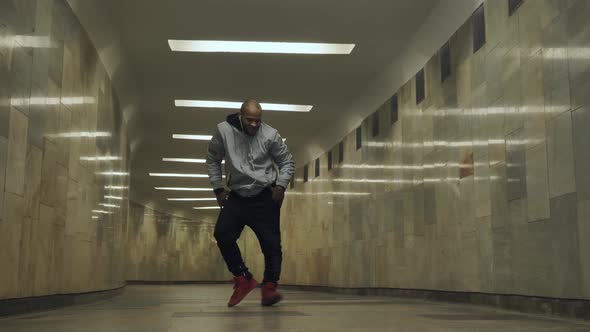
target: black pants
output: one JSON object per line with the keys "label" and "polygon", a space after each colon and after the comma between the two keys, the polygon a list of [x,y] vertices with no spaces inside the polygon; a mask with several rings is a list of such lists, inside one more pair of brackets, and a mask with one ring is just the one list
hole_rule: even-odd
{"label": "black pants", "polygon": [[267,188],[255,197],[242,197],[234,193],[230,194],[229,198],[219,215],[214,234],[217,244],[226,263],[228,268],[234,276],[249,275],[248,270],[243,260],[237,241],[246,225],[252,229],[259,241],[265,261],[264,281],[277,282],[280,278],[282,259],[280,224],[280,207],[272,199],[272,189]]}

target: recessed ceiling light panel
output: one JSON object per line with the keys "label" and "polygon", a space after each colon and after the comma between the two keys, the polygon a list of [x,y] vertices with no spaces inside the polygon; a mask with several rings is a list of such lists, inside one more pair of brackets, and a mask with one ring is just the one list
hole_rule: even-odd
{"label": "recessed ceiling light panel", "polygon": [[[242,107],[242,102],[222,101],[198,100],[175,100],[175,106],[178,107],[203,108],[210,108],[233,109],[238,110]],[[261,106],[264,111],[273,111],[296,112],[310,112],[314,106],[310,105],[281,104],[273,103],[260,103]]]}
{"label": "recessed ceiling light panel", "polygon": [[259,53],[282,54],[312,54],[349,55],[355,47],[355,44],[319,43],[276,42],[244,41],[227,41],[205,40],[168,40],[169,44],[171,50],[177,52],[195,52],[218,53]]}

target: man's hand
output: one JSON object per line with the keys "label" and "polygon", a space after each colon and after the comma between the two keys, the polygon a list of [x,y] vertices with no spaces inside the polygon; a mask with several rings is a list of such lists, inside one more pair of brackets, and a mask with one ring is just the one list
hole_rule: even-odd
{"label": "man's hand", "polygon": [[284,199],[285,194],[285,188],[284,188],[280,186],[276,186],[272,188],[272,198],[275,203],[280,207],[281,207]]}
{"label": "man's hand", "polygon": [[229,191],[225,190],[220,191],[216,194],[217,200],[219,206],[222,207],[224,206],[227,200],[229,195]]}

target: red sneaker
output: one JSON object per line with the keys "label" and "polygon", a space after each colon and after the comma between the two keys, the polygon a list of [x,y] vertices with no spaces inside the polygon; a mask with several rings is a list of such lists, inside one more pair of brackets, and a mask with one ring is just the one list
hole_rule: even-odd
{"label": "red sneaker", "polygon": [[254,279],[247,279],[244,275],[239,277],[233,277],[234,287],[234,291],[228,303],[228,307],[232,307],[238,304],[254,289],[258,286],[258,282]]}
{"label": "red sneaker", "polygon": [[283,299],[283,295],[279,292],[277,290],[277,283],[271,282],[265,282],[262,287],[262,299],[261,304],[264,306],[271,306],[279,302]]}

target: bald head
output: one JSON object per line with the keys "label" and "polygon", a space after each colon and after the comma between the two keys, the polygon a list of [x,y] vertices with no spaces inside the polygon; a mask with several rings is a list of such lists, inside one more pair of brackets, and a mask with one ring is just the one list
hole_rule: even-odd
{"label": "bald head", "polygon": [[248,99],[243,102],[243,103],[241,107],[240,112],[243,116],[244,115],[248,113],[258,113],[262,112],[262,108],[261,106],[256,100],[252,99]]}
{"label": "bald head", "polygon": [[262,109],[260,104],[256,100],[252,99],[247,99],[242,105],[240,111],[242,125],[245,131],[249,135],[254,136],[257,132],[260,126],[262,117]]}

